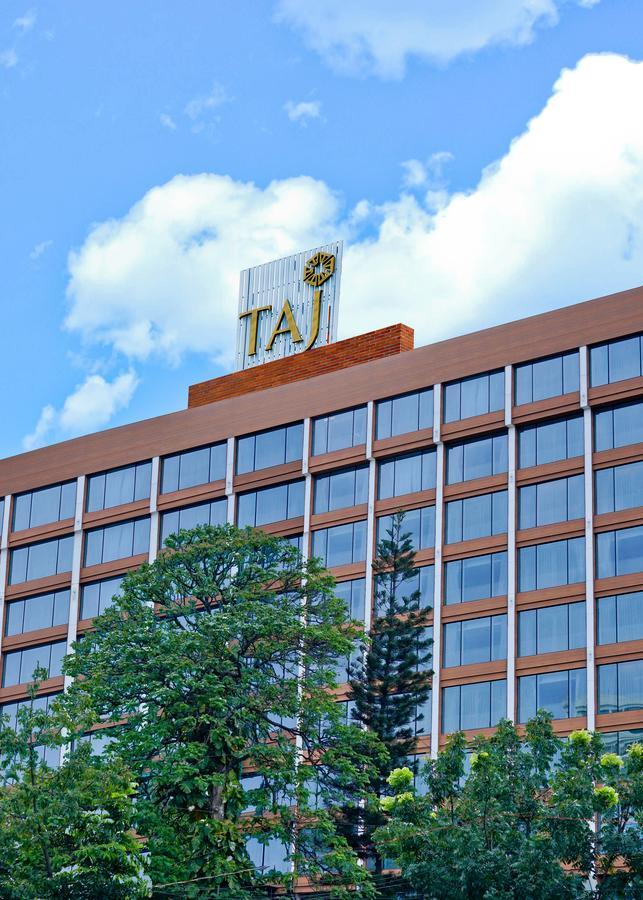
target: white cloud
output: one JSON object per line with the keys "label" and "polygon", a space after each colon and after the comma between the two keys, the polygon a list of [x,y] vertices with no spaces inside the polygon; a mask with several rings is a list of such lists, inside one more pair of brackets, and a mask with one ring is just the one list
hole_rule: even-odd
{"label": "white cloud", "polygon": [[35,10],[31,9],[21,16],[14,20],[13,25],[21,31],[24,32],[30,31],[35,25],[37,16]]}
{"label": "white cloud", "polygon": [[226,90],[221,83],[215,82],[212,89],[209,94],[194,98],[187,103],[185,107],[184,112],[190,119],[195,120],[200,119],[203,115],[224,104],[229,98]]}
{"label": "white cloud", "polygon": [[336,70],[354,74],[377,74],[383,77],[402,77],[408,58],[415,57],[439,63],[445,63],[462,54],[476,52],[490,45],[524,45],[533,40],[537,27],[556,24],[561,6],[567,3],[590,7],[600,0],[458,0],[370,0],[314,0],[276,0],[276,17],[302,33],[305,42]]}
{"label": "white cloud", "polygon": [[284,108],[290,120],[304,126],[312,119],[319,119],[321,115],[321,105],[320,101],[301,101],[299,102],[287,101]]}
{"label": "white cloud", "polygon": [[61,409],[57,411],[51,404],[44,407],[34,431],[23,439],[23,446],[26,451],[42,445],[52,438],[67,437],[93,431],[107,424],[116,412],[128,406],[139,382],[138,378],[132,370],[116,376],[112,382],[97,374],[90,375],[66,399]]}
{"label": "white cloud", "polygon": [[31,251],[29,255],[30,259],[34,261],[41,257],[53,244],[53,240],[45,240],[35,245]]}
{"label": "white cloud", "polygon": [[11,48],[4,51],[0,51],[0,66],[5,68],[10,69],[16,66],[18,62],[18,56],[15,50]]}
{"label": "white cloud", "polygon": [[164,127],[170,130],[176,130],[177,126],[175,121],[170,115],[166,113],[162,113],[159,117],[160,124]]}
{"label": "white cloud", "polygon": [[429,185],[438,186],[441,182],[445,165],[453,160],[453,155],[446,151],[440,151],[433,154],[425,161],[411,159],[404,161],[401,165],[404,171],[403,180],[403,186],[412,189]]}
{"label": "white cloud", "polygon": [[643,118],[636,114],[643,98],[643,64],[615,55],[589,55],[572,70],[563,71],[546,106],[511,144],[503,158],[486,170],[475,188],[466,193],[436,193],[431,184],[430,161],[423,164],[429,190],[407,194],[378,207],[362,201],[346,212],[325,182],[304,177],[275,181],[264,188],[218,175],[179,176],[147,193],[123,218],[97,225],[70,259],[68,328],[80,333],[87,342],[104,344],[136,360],[156,354],[173,363],[185,352],[205,352],[228,364],[233,352],[239,270],[343,235],[346,240],[339,330],[344,337],[401,320],[415,327],[418,343],[425,343],[462,331],[634,286],[643,279]]}

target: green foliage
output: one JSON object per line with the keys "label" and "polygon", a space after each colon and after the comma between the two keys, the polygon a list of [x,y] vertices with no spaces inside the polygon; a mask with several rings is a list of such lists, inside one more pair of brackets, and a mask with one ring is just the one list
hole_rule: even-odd
{"label": "green foliage", "polygon": [[[16,731],[3,723],[0,729],[0,767],[3,773],[0,802],[0,897],[15,900],[30,898],[67,898],[75,900],[126,900],[150,896],[150,883],[146,876],[141,844],[132,833],[135,786],[128,768],[119,760],[104,761],[92,755],[87,741],[66,756],[61,766],[49,766],[44,760],[45,755],[57,755],[63,743],[61,728],[65,719],[56,709],[51,713],[33,709],[32,703],[19,710]],[[32,701],[37,688],[37,681],[30,690]]]}
{"label": "green foliage", "polygon": [[[103,614],[66,663],[66,672],[77,679],[68,695],[68,712],[73,719],[75,706],[91,706],[95,716],[115,725],[113,748],[142,782],[137,803],[137,825],[150,853],[149,870],[155,886],[184,881],[172,896],[203,896],[268,897],[271,884],[290,884],[292,876],[271,870],[255,873],[245,847],[248,838],[282,841],[285,850],[294,845],[295,873],[331,883],[338,894],[344,885],[359,884],[367,897],[370,880],[334,824],[333,809],[340,803],[356,804],[366,798],[376,765],[382,765],[382,751],[375,737],[352,725],[343,725],[333,695],[335,658],[349,655],[359,629],[346,623],[344,604],[334,595],[333,582],[316,560],[303,563],[295,547],[255,530],[205,526],[171,537],[156,561],[126,576],[121,597]],[[250,771],[255,774],[251,786],[243,778]]]}
{"label": "green foliage", "polygon": [[601,736],[584,731],[572,733],[565,743],[554,737],[549,715],[542,712],[526,726],[524,740],[510,722],[502,721],[493,737],[475,740],[469,776],[464,777],[466,746],[463,734],[452,735],[437,760],[429,761],[424,774],[428,790],[425,796],[416,796],[401,782],[397,785],[398,797],[387,805],[388,821],[375,835],[380,851],[397,859],[403,874],[419,896],[440,900],[558,900],[562,898],[633,898],[643,896],[643,754],[635,744],[623,759],[602,753]]}

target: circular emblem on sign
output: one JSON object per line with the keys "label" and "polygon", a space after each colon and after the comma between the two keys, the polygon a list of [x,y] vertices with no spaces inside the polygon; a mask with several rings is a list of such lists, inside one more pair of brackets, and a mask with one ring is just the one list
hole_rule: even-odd
{"label": "circular emblem on sign", "polygon": [[311,257],[305,264],[303,281],[316,287],[323,284],[333,275],[335,268],[335,255],[324,252],[318,252]]}

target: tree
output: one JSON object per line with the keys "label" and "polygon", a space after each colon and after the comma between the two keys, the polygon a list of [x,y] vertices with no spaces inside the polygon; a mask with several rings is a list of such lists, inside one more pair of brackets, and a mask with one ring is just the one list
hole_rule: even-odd
{"label": "tree", "polygon": [[[432,641],[426,634],[428,611],[421,608],[422,597],[420,590],[414,587],[418,572],[414,566],[415,556],[410,533],[404,531],[404,513],[396,513],[392,517],[387,536],[379,541],[373,568],[375,579],[375,614],[371,634],[365,644],[363,660],[353,665],[351,670],[350,689],[354,702],[354,718],[362,727],[375,734],[388,751],[389,761],[375,767],[370,792],[377,800],[390,791],[387,780],[390,769],[406,765],[417,744],[417,727],[421,732],[424,715],[421,711],[430,697],[430,666]],[[382,859],[376,854],[372,839],[373,832],[383,822],[378,801],[360,813],[350,808],[346,814],[361,856],[375,858],[375,870],[381,871]]]}
{"label": "tree", "polygon": [[[112,748],[140,778],[137,826],[150,853],[150,871],[155,887],[172,883],[181,896],[260,897],[277,882],[289,886],[301,875],[322,881],[332,878],[334,890],[357,883],[368,896],[368,877],[335,827],[333,809],[341,802],[358,803],[366,797],[373,764],[381,755],[375,738],[352,725],[344,726],[332,693],[335,657],[349,654],[359,629],[345,622],[345,607],[334,595],[334,581],[315,560],[303,563],[298,551],[286,542],[251,529],[205,526],[171,536],[157,559],[125,577],[122,592],[66,660],[66,672],[77,679],[69,693],[70,717],[76,703],[91,705],[97,717],[114,725]],[[248,841],[267,845],[265,869],[255,872],[248,854]],[[292,857],[294,876],[279,871],[279,854]]]}
{"label": "tree", "polygon": [[[52,712],[34,708],[37,680],[30,688],[30,701],[18,710],[15,730],[4,722],[0,728],[0,765],[3,776],[0,797],[0,897],[15,900],[31,898],[67,898],[75,900],[127,900],[150,896],[150,884],[146,876],[142,847],[132,831],[135,785],[126,766],[117,759],[106,761],[92,755],[90,744],[86,741],[67,754],[61,766],[47,764],[46,758],[58,753],[65,740],[62,728],[67,721],[55,704]],[[36,674],[37,678],[47,677],[44,671]]]}
{"label": "tree", "polygon": [[[541,711],[525,728],[524,740],[512,723],[501,721],[494,736],[474,740],[470,772],[465,779],[466,743],[463,734],[452,735],[437,760],[428,762],[425,772],[427,794],[417,797],[410,769],[397,769],[388,780],[395,794],[382,801],[390,820],[375,834],[380,850],[396,858],[402,871],[419,898],[442,900],[561,900],[565,898],[641,897],[643,749],[636,744],[623,760],[613,754],[603,754],[601,737],[575,731],[565,743],[554,736],[549,715]],[[602,817],[596,832],[589,825],[598,814]]]}

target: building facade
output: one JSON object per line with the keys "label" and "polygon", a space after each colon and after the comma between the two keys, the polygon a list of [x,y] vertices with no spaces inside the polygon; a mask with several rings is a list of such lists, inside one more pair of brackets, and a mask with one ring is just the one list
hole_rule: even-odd
{"label": "building facade", "polygon": [[75,640],[110,602],[124,573],[155,557],[168,533],[197,524],[230,522],[261,527],[324,559],[354,617],[371,624],[374,549],[393,512],[404,509],[417,553],[417,585],[431,617],[434,670],[430,702],[418,714],[418,754],[436,754],[450,732],[484,733],[505,716],[523,723],[541,706],[550,710],[559,735],[581,727],[601,730],[617,753],[643,734],[643,292],[641,288],[416,349],[410,328],[398,325],[191,387],[186,410],[72,440],[0,461],[0,602],[2,615],[0,704],[5,715],[14,716],[37,662],[51,675],[40,687],[39,704],[64,689],[60,662]]}

